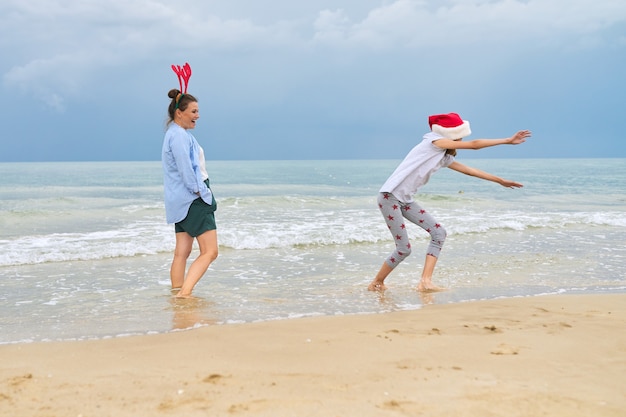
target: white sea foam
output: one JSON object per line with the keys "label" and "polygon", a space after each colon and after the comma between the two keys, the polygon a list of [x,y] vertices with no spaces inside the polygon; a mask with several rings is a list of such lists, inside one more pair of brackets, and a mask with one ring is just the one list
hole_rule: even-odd
{"label": "white sea foam", "polygon": [[[260,213],[252,208],[235,210],[221,206],[225,214],[218,213],[219,242],[222,247],[239,250],[279,248],[301,246],[345,245],[384,242],[389,240],[388,232],[377,210],[363,208],[315,212],[308,208],[293,209],[286,213],[277,208],[267,209]],[[135,222],[113,229],[98,231],[19,236],[0,240],[0,266],[22,265],[39,263],[90,260],[147,255],[171,251],[174,243],[171,225],[166,225],[160,217],[154,220]],[[487,211],[455,210],[434,207],[435,216],[446,227],[449,236],[469,234],[482,234],[497,230],[523,231],[527,230],[556,229],[578,226],[591,228],[595,226],[626,227],[626,217],[623,212],[611,211],[589,213],[585,212],[535,212],[530,214],[514,210]],[[417,226],[408,225],[411,238],[419,238],[427,235]]]}

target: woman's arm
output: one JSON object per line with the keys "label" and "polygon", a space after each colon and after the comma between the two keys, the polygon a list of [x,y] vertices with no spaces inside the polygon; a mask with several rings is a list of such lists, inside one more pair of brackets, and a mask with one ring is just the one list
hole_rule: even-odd
{"label": "woman's arm", "polygon": [[198,183],[194,168],[194,162],[190,159],[191,150],[193,145],[192,140],[188,135],[178,134],[170,140],[170,147],[174,162],[183,184],[188,191],[195,194],[198,193]]}
{"label": "woman's arm", "polygon": [[447,139],[439,139],[432,142],[435,146],[444,149],[469,149],[476,150],[499,145],[506,144],[517,145],[525,142],[526,138],[531,137],[531,132],[527,130],[517,131],[517,133],[509,138],[495,139],[479,139],[467,141]]}
{"label": "woman's arm", "polygon": [[494,182],[508,188],[520,188],[524,186],[520,183],[510,181],[472,167],[467,166],[456,161],[455,161],[447,167],[458,172],[471,176]]}

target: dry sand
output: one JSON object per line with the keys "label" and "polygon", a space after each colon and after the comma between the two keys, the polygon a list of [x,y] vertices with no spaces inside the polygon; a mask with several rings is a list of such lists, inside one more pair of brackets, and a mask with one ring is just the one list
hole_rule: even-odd
{"label": "dry sand", "polygon": [[223,325],[161,335],[116,338],[97,341],[0,345],[0,415],[21,417],[170,416],[430,416],[568,416],[626,416],[626,294],[545,296],[445,305],[430,305],[415,311],[373,315],[310,318],[239,325]]}

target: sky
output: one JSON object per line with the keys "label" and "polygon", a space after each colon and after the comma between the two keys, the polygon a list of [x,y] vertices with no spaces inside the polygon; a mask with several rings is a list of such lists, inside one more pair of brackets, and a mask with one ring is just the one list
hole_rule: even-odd
{"label": "sky", "polygon": [[0,123],[0,162],[75,161],[159,161],[166,121],[169,89],[179,87],[171,65],[189,63],[193,71],[188,91],[199,99],[200,119],[193,133],[205,150],[207,160],[357,159],[401,159],[430,130],[427,121],[429,114],[456,112],[471,123],[472,133],[467,139],[507,137],[524,128],[534,133],[525,144],[462,152],[468,158],[547,158],[626,157],[626,2],[622,0],[263,0],[3,0],[0,4]]}

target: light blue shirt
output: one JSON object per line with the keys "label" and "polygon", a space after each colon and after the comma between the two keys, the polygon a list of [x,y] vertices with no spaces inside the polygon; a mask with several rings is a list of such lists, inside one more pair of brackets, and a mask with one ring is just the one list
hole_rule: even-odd
{"label": "light blue shirt", "polygon": [[185,129],[175,123],[171,123],[165,134],[162,150],[162,163],[164,175],[164,195],[166,218],[167,223],[176,223],[184,220],[193,201],[198,198],[197,192],[207,204],[211,205],[213,197],[211,191],[204,182],[208,177],[204,168],[204,153],[194,136]]}

